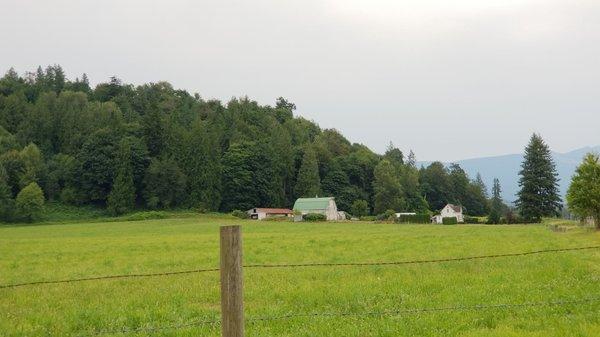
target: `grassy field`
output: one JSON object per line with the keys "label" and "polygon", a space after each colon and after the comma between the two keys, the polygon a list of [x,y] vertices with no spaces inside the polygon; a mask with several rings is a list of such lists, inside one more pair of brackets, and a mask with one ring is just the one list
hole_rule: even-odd
{"label": "grassy field", "polygon": [[[144,273],[218,267],[218,226],[224,224],[243,223],[245,263],[359,262],[425,259],[519,252],[552,248],[600,245],[600,233],[575,230],[564,233],[551,232],[542,225],[515,226],[462,225],[458,226],[410,225],[359,223],[313,223],[254,222],[214,216],[193,216],[159,220],[54,224],[22,226],[0,226],[0,284],[114,274]],[[581,251],[422,265],[277,269],[245,269],[245,305],[247,318],[300,313],[357,313],[422,308],[532,302],[600,297],[600,250]],[[0,289],[0,336],[142,336],[150,333],[117,333],[121,328],[151,328],[219,318],[219,291],[218,272],[132,279],[109,280]],[[600,301],[575,305],[429,312],[416,314],[328,317],[301,317],[282,320],[247,323],[247,336],[586,336],[600,336]],[[153,331],[153,336],[220,336],[218,324],[194,327]]]}

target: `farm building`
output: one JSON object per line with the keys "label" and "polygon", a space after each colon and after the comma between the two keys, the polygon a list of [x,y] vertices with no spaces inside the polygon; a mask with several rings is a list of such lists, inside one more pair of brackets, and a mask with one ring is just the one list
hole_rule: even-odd
{"label": "farm building", "polygon": [[396,218],[400,218],[402,216],[412,216],[417,214],[414,212],[401,212],[399,213],[395,213]]}
{"label": "farm building", "polygon": [[301,198],[297,199],[293,207],[293,210],[299,213],[299,216],[311,213],[316,213],[325,215],[327,220],[338,220],[338,213],[337,206],[333,197],[316,197],[314,198]]}
{"label": "farm building", "polygon": [[254,208],[247,211],[251,219],[256,219],[261,220],[266,218],[275,217],[293,217],[293,211],[289,209],[277,208]]}
{"label": "farm building", "polygon": [[432,223],[436,223],[439,224],[443,223],[443,218],[447,218],[456,217],[457,221],[460,223],[464,222],[464,219],[462,206],[459,205],[447,204],[441,211],[439,215],[436,215],[431,218],[432,219]]}

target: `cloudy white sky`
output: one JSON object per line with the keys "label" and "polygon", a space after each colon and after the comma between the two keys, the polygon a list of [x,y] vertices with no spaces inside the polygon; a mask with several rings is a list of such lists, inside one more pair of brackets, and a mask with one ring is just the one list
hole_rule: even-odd
{"label": "cloudy white sky", "polygon": [[264,104],[271,104],[282,95],[297,104],[297,113],[328,128],[337,128],[353,142],[361,142],[381,153],[390,141],[402,149],[413,149],[420,160],[448,160],[520,152],[532,132],[540,132],[554,150],[563,151],[600,143],[600,1],[562,0],[301,0],[208,1],[196,0],[158,1],[0,0],[0,72],[12,66],[20,72],[36,69],[37,65],[61,64],[71,78],[86,72],[94,83],[104,81],[113,75],[135,84],[165,80],[177,87],[200,93],[203,97],[224,99],[246,95]]}

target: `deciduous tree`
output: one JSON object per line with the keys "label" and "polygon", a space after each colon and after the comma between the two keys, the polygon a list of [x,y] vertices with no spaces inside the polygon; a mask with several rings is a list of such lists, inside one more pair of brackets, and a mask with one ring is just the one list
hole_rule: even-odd
{"label": "deciduous tree", "polygon": [[375,169],[373,187],[374,185],[374,213],[379,214],[391,209],[397,211],[401,211],[407,205],[403,198],[403,194],[401,186],[395,170],[393,166],[389,161],[384,159],[379,163]]}
{"label": "deciduous tree", "polygon": [[43,192],[37,183],[32,182],[21,190],[17,196],[15,203],[16,213],[19,219],[23,221],[29,222],[37,220],[41,218],[43,212],[44,202],[45,201]]}
{"label": "deciduous tree", "polygon": [[368,203],[366,200],[362,200],[358,199],[360,200],[355,200],[352,205],[351,210],[352,215],[359,217],[368,215],[369,213],[369,208]]}
{"label": "deciduous tree", "polygon": [[594,219],[597,229],[600,229],[600,160],[598,155],[594,154],[588,154],[576,170],[567,193],[567,200],[570,211],[583,218],[590,217]]}

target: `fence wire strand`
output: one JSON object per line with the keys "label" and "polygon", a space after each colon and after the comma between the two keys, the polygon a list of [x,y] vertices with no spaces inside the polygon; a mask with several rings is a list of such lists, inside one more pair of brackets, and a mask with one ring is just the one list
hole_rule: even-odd
{"label": "fence wire strand", "polygon": [[471,260],[497,258],[523,256],[548,253],[597,249],[600,249],[600,246],[586,246],[588,247],[565,248],[530,251],[529,252],[511,253],[462,257],[421,260],[394,261],[388,262],[368,262],[346,263],[312,263],[290,264],[264,264],[244,265],[243,268],[283,268],[306,267],[313,267],[330,266],[334,267],[339,266],[377,266],[396,265],[419,264],[450,262]]}
{"label": "fence wire strand", "polygon": [[[520,308],[533,307],[549,307],[591,303],[600,301],[600,296],[580,299],[564,300],[557,300],[542,302],[509,303],[491,304],[481,304],[468,306],[464,305],[460,305],[441,307],[411,308],[406,308],[393,310],[358,312],[328,312],[306,313],[297,313],[274,316],[252,317],[246,319],[246,323],[257,323],[270,321],[287,320],[297,318],[309,318],[356,317],[383,316],[391,316],[421,314],[440,312],[465,311]],[[108,334],[131,333],[152,333],[167,330],[173,330],[220,324],[220,320],[208,320],[203,319],[186,323],[152,327],[126,328],[115,330],[101,330],[86,334],[94,336]]]}
{"label": "fence wire strand", "polygon": [[[600,245],[596,246],[565,248],[540,250],[525,252],[473,256],[448,258],[421,260],[391,261],[387,262],[375,262],[321,263],[278,264],[252,264],[242,266],[245,268],[287,268],[310,267],[334,267],[357,266],[379,266],[402,265],[451,262],[508,257],[512,257],[561,252],[600,249]],[[220,268],[211,268],[207,269],[201,269],[178,271],[154,273],[111,275],[70,279],[58,280],[37,281],[12,284],[0,285],[0,289],[14,288],[37,285],[54,284],[69,283],[87,281],[117,279],[131,278],[152,277],[212,272],[220,271]]]}
{"label": "fence wire strand", "polygon": [[4,285],[0,285],[0,289],[7,288],[13,288],[36,285],[52,284],[69,283],[86,281],[105,280],[113,279],[134,278],[151,277],[164,276],[177,275],[219,271],[219,268],[213,268],[211,269],[202,269],[179,271],[153,273],[131,274],[111,275],[81,278],[58,280],[37,281],[22,283]]}

